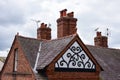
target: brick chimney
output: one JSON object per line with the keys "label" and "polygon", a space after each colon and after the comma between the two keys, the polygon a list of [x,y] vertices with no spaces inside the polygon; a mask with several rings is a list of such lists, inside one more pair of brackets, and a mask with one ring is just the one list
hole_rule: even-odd
{"label": "brick chimney", "polygon": [[47,24],[41,23],[41,25],[37,30],[37,39],[42,40],[43,39],[50,40],[51,38],[51,28],[46,26],[48,25]]}
{"label": "brick chimney", "polygon": [[71,35],[76,33],[77,31],[76,25],[78,24],[76,24],[77,20],[78,19],[74,18],[74,12],[66,13],[67,11],[67,9],[63,9],[65,10],[60,11],[60,18],[57,19],[57,36],[58,38]]}
{"label": "brick chimney", "polygon": [[108,47],[108,37],[107,36],[103,36],[102,37],[101,32],[96,32],[96,37],[94,39],[94,45],[97,46],[104,47]]}

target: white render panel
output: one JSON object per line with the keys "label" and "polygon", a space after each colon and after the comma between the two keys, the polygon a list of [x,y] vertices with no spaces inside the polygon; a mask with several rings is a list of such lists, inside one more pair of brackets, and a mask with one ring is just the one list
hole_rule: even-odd
{"label": "white render panel", "polygon": [[84,49],[83,51],[80,45],[79,45],[77,41],[75,41],[72,45],[64,54],[56,63],[55,66],[55,68],[72,68],[87,69],[95,69],[95,65],[92,61],[84,51]]}

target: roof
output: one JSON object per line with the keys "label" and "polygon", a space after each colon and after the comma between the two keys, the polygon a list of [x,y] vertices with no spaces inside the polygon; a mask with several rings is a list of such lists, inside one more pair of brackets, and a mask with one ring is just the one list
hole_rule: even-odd
{"label": "roof", "polygon": [[0,72],[3,66],[5,61],[5,57],[0,57]]}
{"label": "roof", "polygon": [[0,71],[1,71],[4,64],[1,60],[0,63]]}
{"label": "roof", "polygon": [[40,57],[39,57],[37,69],[42,69],[48,65],[50,63],[51,63],[54,58],[64,49],[75,36],[76,35],[70,35],[72,36],[65,37],[58,39],[46,41],[43,41],[42,45],[41,43]]}
{"label": "roof", "polygon": [[6,58],[4,57],[0,57],[0,61],[4,63]]}
{"label": "roof", "polygon": [[[43,69],[46,65],[47,65],[61,52],[66,46],[75,36],[76,35],[72,35],[67,37],[57,39],[49,40],[40,40],[32,38],[29,38],[21,36],[17,36],[18,41],[19,41],[23,51],[24,51],[25,55],[30,63],[31,67],[34,68],[35,63],[37,55],[39,48],[40,42],[41,44],[40,56],[39,59],[38,64],[39,68]],[[54,53],[56,54],[53,54]]]}
{"label": "roof", "polygon": [[[45,40],[41,41],[36,39],[23,37],[19,36],[18,35],[18,39],[23,50],[30,63],[32,67],[33,68],[35,64],[36,58],[39,48],[40,43],[41,43],[40,56],[38,62],[37,69],[43,69],[48,65],[49,65],[52,60],[67,46],[70,42],[70,41],[74,39],[75,35],[71,35],[73,36],[68,36],[63,38],[51,40]],[[99,47],[88,45],[86,45],[88,49],[91,53],[93,56],[101,66],[102,67],[104,71],[101,72],[100,75],[103,80],[117,80],[120,76],[120,61],[119,63],[120,59],[120,49],[115,49],[109,48]]]}
{"label": "roof", "polygon": [[109,48],[99,47],[87,45],[88,48],[91,53],[95,58],[101,66],[102,67],[104,71],[102,71],[100,75],[103,79],[104,80],[118,80],[118,77],[120,80],[120,49],[115,49]]}
{"label": "roof", "polygon": [[40,41],[36,39],[32,38],[23,37],[21,36],[17,36],[18,41],[19,41],[23,51],[24,51],[24,53],[28,60],[32,68],[34,68],[35,63],[36,59],[39,46]]}

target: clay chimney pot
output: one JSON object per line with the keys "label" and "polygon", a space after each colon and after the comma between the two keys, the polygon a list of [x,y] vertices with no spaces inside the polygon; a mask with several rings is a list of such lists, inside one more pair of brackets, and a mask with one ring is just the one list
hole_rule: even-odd
{"label": "clay chimney pot", "polygon": [[69,17],[74,17],[74,12],[71,12],[66,15]]}
{"label": "clay chimney pot", "polygon": [[100,37],[101,36],[101,32],[97,32],[97,36]]}
{"label": "clay chimney pot", "polygon": [[62,17],[66,16],[66,13],[67,9],[63,9],[65,10],[60,11],[60,17]]}

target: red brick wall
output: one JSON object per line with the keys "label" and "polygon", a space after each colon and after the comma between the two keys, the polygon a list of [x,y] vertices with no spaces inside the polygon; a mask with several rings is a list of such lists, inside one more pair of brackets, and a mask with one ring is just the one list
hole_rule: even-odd
{"label": "red brick wall", "polygon": [[97,32],[96,35],[96,37],[94,39],[94,45],[97,46],[104,47],[108,47],[108,40],[107,36],[103,36],[102,37],[101,32]]}
{"label": "red brick wall", "polygon": [[51,28],[47,27],[47,24],[42,23],[41,25],[37,30],[37,39],[41,40],[42,39],[50,40],[51,38]]}
{"label": "red brick wall", "polygon": [[60,17],[61,18],[57,19],[57,36],[58,38],[71,35],[76,33],[77,31],[76,24],[77,20],[78,19],[74,18],[74,13],[72,12],[67,14],[66,11],[68,10],[64,9],[66,10],[62,10],[60,13]]}
{"label": "red brick wall", "polygon": [[[13,66],[14,62],[14,49],[18,48],[18,61],[17,72],[20,74],[16,74],[16,80],[35,80],[35,78],[31,68],[28,61],[27,60],[20,46],[18,41],[15,41],[13,44],[13,45],[9,54],[5,63],[5,65],[1,74],[1,80],[13,80],[13,78],[14,78],[12,74],[13,72],[13,67],[14,65]],[[28,74],[30,75],[25,75]]]}
{"label": "red brick wall", "polygon": [[[99,80],[99,76],[101,69],[101,67],[99,65],[92,56],[91,54],[90,56],[90,53],[85,47],[83,44],[83,42],[82,44],[77,36],[75,39],[74,37],[74,39],[71,43],[70,42],[68,46],[66,46],[66,49],[63,50],[51,63],[46,69],[47,77],[48,75],[49,80]],[[86,51],[87,54],[94,63],[96,66],[96,71],[94,72],[81,72],[77,71],[75,72],[76,71],[70,72],[61,72],[63,71],[60,72],[55,70],[55,64],[62,55],[66,52],[67,48],[68,48],[69,48],[72,43],[73,45],[74,40],[78,40],[78,41],[82,47],[84,51]]]}
{"label": "red brick wall", "polygon": [[55,66],[52,62],[52,65],[51,63],[49,67],[47,67],[47,75],[49,80],[99,80],[99,71],[93,72],[76,72],[78,71],[74,72],[63,72],[55,71]]}

